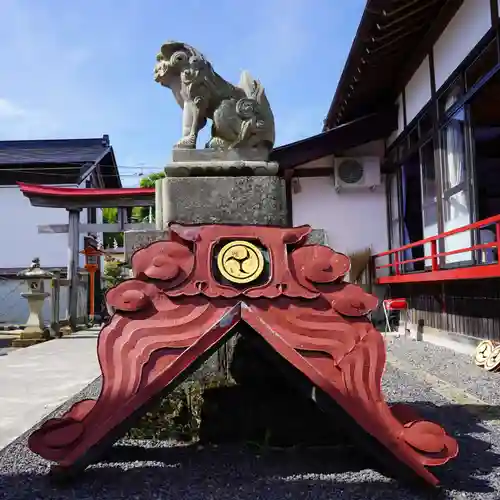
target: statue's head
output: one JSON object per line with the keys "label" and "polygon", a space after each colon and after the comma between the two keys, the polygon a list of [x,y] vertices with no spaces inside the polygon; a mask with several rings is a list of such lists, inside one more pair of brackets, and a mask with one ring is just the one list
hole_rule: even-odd
{"label": "statue's head", "polygon": [[159,53],[156,58],[156,64],[154,70],[154,77],[155,81],[167,87],[171,84],[172,80],[178,78],[182,70],[188,67],[194,66],[200,62],[206,62],[202,54],[192,47],[182,42],[166,42],[161,48]]}

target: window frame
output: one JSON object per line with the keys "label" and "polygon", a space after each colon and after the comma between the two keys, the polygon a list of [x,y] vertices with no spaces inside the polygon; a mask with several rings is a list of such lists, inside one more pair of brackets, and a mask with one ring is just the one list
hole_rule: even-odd
{"label": "window frame", "polygon": [[[478,216],[477,197],[477,189],[474,139],[470,117],[470,108],[469,104],[480,90],[493,78],[500,74],[500,32],[492,27],[440,88],[433,92],[430,100],[422,108],[412,121],[406,124],[405,129],[386,151],[386,157],[392,171],[398,171],[398,186],[399,206],[401,202],[401,179],[400,168],[417,149],[421,155],[421,150],[430,140],[434,140],[436,176],[439,176],[437,200],[438,233],[444,232],[444,200],[465,188],[470,214],[471,222],[476,221]],[[444,166],[444,152],[442,131],[460,109],[464,108],[464,143],[465,179],[460,184],[445,190],[442,185],[441,178]],[[496,41],[498,53],[497,64],[488,70],[471,85],[467,86],[467,72],[489,49],[492,41]],[[451,88],[457,80],[461,80],[461,92],[456,101],[447,109],[442,111],[439,106],[439,102]],[[458,262],[445,264],[445,258],[440,259],[440,265],[444,268],[451,268],[480,263],[480,251],[472,251],[472,260],[465,260]],[[434,126],[427,133],[421,134],[420,120],[429,115]],[[388,210],[389,234],[390,248],[393,249],[392,234],[393,218]],[[414,133],[416,126],[419,134],[419,140],[417,144],[410,145],[410,133]],[[479,242],[479,230],[471,231],[471,247]],[[444,240],[440,239],[438,243],[438,251],[444,252]],[[400,218],[399,238],[403,242],[401,220]],[[423,197],[422,165],[420,178]],[[387,187],[391,197],[389,180]],[[388,204],[393,203],[388,196]],[[422,212],[422,225],[424,220]]]}

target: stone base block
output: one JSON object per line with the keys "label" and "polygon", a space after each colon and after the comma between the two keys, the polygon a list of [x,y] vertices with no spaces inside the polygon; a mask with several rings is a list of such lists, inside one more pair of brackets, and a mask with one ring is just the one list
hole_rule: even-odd
{"label": "stone base block", "polygon": [[212,176],[251,176],[255,175],[260,176],[268,176],[277,175],[279,168],[278,163],[268,161],[269,152],[267,150],[251,149],[241,150],[237,149],[223,150],[204,149],[198,150],[174,149],[172,155],[173,162],[167,165],[165,169],[165,174],[169,177]]}
{"label": "stone base block", "polygon": [[249,176],[245,177],[167,177],[156,182],[157,199],[161,199],[161,207],[157,206],[156,219],[158,228],[165,228],[168,222],[207,224],[234,224],[286,226],[287,219],[286,212],[286,197],[284,180],[275,176]]}
{"label": "stone base block", "polygon": [[49,339],[29,339],[17,338],[19,339],[14,339],[11,344],[12,347],[19,348],[29,347],[40,343],[46,342]]}
{"label": "stone base block", "polygon": [[73,331],[70,326],[64,326],[60,328],[60,332],[61,336],[68,336],[72,334],[73,332]]}
{"label": "stone base block", "polygon": [[174,148],[172,152],[172,160],[174,163],[181,162],[218,162],[222,161],[227,162],[254,161],[264,162],[268,160],[269,155],[269,151],[265,149],[251,148],[236,148],[224,150],[219,150],[207,148],[201,149],[190,149]]}
{"label": "stone base block", "polygon": [[44,328],[37,325],[35,326],[27,325],[24,329],[21,334],[21,338],[24,339],[32,339],[43,338],[45,335],[45,330]]}
{"label": "stone base block", "polygon": [[167,238],[167,232],[162,230],[133,230],[124,232],[124,253],[126,262],[130,262],[132,254],[137,250],[146,246],[155,241],[161,240]]}

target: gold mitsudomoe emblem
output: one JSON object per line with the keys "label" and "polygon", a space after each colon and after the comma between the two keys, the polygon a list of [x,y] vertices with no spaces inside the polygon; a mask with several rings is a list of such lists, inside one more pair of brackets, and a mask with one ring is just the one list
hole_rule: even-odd
{"label": "gold mitsudomoe emblem", "polygon": [[259,278],[264,269],[264,258],[261,250],[255,245],[249,242],[241,240],[236,240],[224,245],[218,254],[217,259],[217,264],[219,271],[224,278],[231,282],[239,284],[244,284],[249,283]]}

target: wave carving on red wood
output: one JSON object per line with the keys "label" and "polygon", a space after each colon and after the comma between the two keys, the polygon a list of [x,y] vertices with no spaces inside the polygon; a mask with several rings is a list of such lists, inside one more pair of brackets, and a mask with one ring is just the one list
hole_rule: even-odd
{"label": "wave carving on red wood", "polygon": [[[360,288],[342,280],[351,267],[348,257],[323,246],[305,244],[310,228],[306,226],[291,229],[249,226],[181,226],[173,224],[170,228],[171,240],[156,242],[136,252],[132,258],[134,277],[107,292],[106,301],[116,312],[98,336],[98,355],[103,377],[103,388],[97,401],[86,400],[75,404],[65,415],[47,421],[29,437],[29,445],[32,451],[67,468],[82,462],[83,458],[152,398],[169,388],[201,356],[205,356],[221,343],[239,321],[244,321],[285,359],[303,373],[314,385],[330,397],[367,433],[375,438],[399,461],[431,485],[439,482],[427,467],[443,465],[458,454],[458,444],[439,425],[423,420],[406,405],[387,406],[382,393],[381,382],[386,360],[385,342],[382,336],[372,325],[367,315],[377,307],[377,299]],[[241,240],[258,242],[269,254],[269,275],[262,283],[240,287],[218,281],[215,276],[214,254],[222,241]]]}

